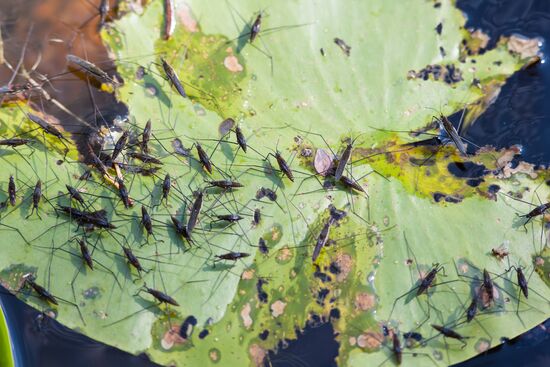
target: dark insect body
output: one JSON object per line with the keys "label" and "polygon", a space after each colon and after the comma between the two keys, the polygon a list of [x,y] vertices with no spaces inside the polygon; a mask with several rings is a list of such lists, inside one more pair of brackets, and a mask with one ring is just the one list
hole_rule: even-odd
{"label": "dark insect body", "polygon": [[148,236],[153,235],[152,225],[152,221],[150,216],[145,206],[141,207],[142,216],[141,223],[146,230]]}
{"label": "dark insect body", "polygon": [[427,275],[421,280],[417,290],[417,296],[418,296],[426,292],[432,285],[434,281],[437,274],[443,267],[438,264],[435,264],[433,268],[429,271]]}
{"label": "dark insect body", "polygon": [[471,303],[467,309],[466,314],[466,318],[467,322],[471,322],[475,317],[477,313],[478,303],[478,298],[476,294],[473,298]]}
{"label": "dark insect body", "polygon": [[29,273],[23,276],[24,281],[24,285],[25,284],[31,287],[39,296],[41,298],[52,304],[57,305],[58,305],[58,302],[52,294],[43,287],[35,282],[34,279],[33,275]]}
{"label": "dark insect body", "polygon": [[269,253],[269,249],[267,246],[266,241],[262,238],[260,238],[258,243],[259,251],[264,255]]}
{"label": "dark insect body", "polygon": [[116,177],[116,183],[117,181],[119,187],[118,188],[119,197],[120,197],[126,209],[130,208],[132,205],[132,203],[129,197],[128,191],[124,183],[120,178]]}
{"label": "dark insect body", "polygon": [[525,298],[528,299],[528,292],[529,292],[527,279],[521,267],[512,266],[512,267],[505,271],[509,272],[512,268],[516,270],[517,278],[517,282],[518,286],[523,294],[524,294]]}
{"label": "dark insect body", "polygon": [[185,98],[187,97],[187,95],[183,86],[180,80],[172,66],[167,63],[167,61],[162,58],[161,59],[162,66],[167,77],[169,81],[176,89],[181,96]]}
{"label": "dark insect body", "polygon": [[235,222],[239,221],[243,219],[240,215],[236,214],[226,214],[222,215],[216,215],[217,220],[221,221],[234,222]]}
{"label": "dark insect body", "polygon": [[78,190],[69,185],[66,185],[66,187],[69,193],[70,198],[75,200],[81,204],[82,205],[84,205],[84,200],[82,196]]}
{"label": "dark insect body", "polygon": [[256,198],[257,200],[261,200],[263,197],[267,197],[272,201],[276,201],[277,197],[277,196],[276,192],[268,188],[261,187],[257,192],[256,194]]}
{"label": "dark insect body", "polygon": [[78,241],[82,257],[84,261],[88,266],[91,270],[94,270],[93,261],[87,245],[85,240],[83,239],[78,240]]}
{"label": "dark insect body", "polygon": [[159,165],[163,164],[160,160],[150,155],[144,153],[136,152],[129,152],[128,155],[129,156],[133,158],[137,159],[143,162],[144,163],[151,163]]}
{"label": "dark insect body", "polygon": [[115,144],[111,157],[111,161],[115,161],[118,156],[122,151],[125,147],[127,142],[128,136],[129,135],[128,131],[124,131],[120,137]]}
{"label": "dark insect body", "polygon": [[94,64],[77,56],[70,54],[66,56],[67,61],[74,64],[78,66],[85,72],[89,74],[100,81],[104,81],[109,83],[113,85],[113,86],[117,86],[119,83],[108,75],[107,73]]}
{"label": "dark insect body", "polygon": [[38,217],[40,218],[40,216],[38,212],[38,208],[42,195],[42,185],[41,180],[38,180],[33,191],[32,198],[32,206],[31,213],[26,217],[28,218],[29,217],[36,211]]}
{"label": "dark insect body", "polygon": [[208,182],[212,187],[216,187],[224,189],[239,188],[244,186],[240,183],[236,181],[226,180],[218,180],[216,181],[208,181]]}
{"label": "dark insect body", "polygon": [[339,180],[339,182],[343,184],[345,187],[353,189],[357,191],[362,192],[366,194],[366,192],[362,186],[360,185],[355,181],[347,177],[342,175]]}
{"label": "dark insect body", "polygon": [[292,171],[286,161],[281,155],[279,152],[276,152],[274,156],[275,156],[277,162],[280,169],[287,177],[290,181],[294,182],[294,176]]}
{"label": "dark insect body", "polygon": [[516,268],[517,277],[518,285],[520,288],[526,299],[527,297],[528,299],[528,285],[527,280],[521,268]]}
{"label": "dark insect body", "polygon": [[339,159],[334,175],[335,180],[340,180],[344,171],[345,167],[350,159],[353,147],[352,144],[348,144]]}
{"label": "dark insect body", "polygon": [[251,26],[249,41],[252,44],[260,32],[261,29],[262,15],[260,12]]}
{"label": "dark insect body", "polygon": [[350,56],[351,46],[347,45],[345,41],[339,38],[334,38],[334,43],[343,51],[345,55],[349,57]]}
{"label": "dark insect body", "polygon": [[91,147],[92,146],[88,145],[88,153],[91,158],[92,162],[92,163],[100,173],[104,176],[108,176],[107,168],[103,162],[101,160],[95,153]]}
{"label": "dark insect body", "polygon": [[148,144],[150,140],[152,130],[152,126],[151,120],[148,120],[144,128],[142,135],[141,148],[142,152],[147,153],[149,152],[149,149]]}
{"label": "dark insect body", "polygon": [[407,332],[403,334],[404,339],[410,339],[414,340],[418,342],[422,341],[423,338],[421,333],[416,332]]}
{"label": "dark insect body", "polygon": [[90,170],[86,170],[79,178],[80,181],[84,181],[88,180],[92,178],[92,174]]}
{"label": "dark insect body", "polygon": [[261,214],[260,209],[255,209],[253,217],[253,223],[254,225],[258,225],[260,223],[261,219]]}
{"label": "dark insect body", "polygon": [[190,233],[188,229],[187,225],[184,224],[175,217],[171,215],[171,219],[175,229],[175,231],[190,243],[192,243],[192,241]]}
{"label": "dark insect body", "polygon": [[179,306],[178,302],[173,298],[165,293],[155,289],[150,288],[145,285],[144,286],[140,291],[144,291],[152,295],[155,299],[161,303],[170,304],[174,306]]}
{"label": "dark insect body", "polygon": [[447,134],[451,139],[459,151],[463,156],[468,156],[467,149],[457,131],[448,119],[448,118],[443,115],[440,115],[440,118],[437,120],[441,127]]}
{"label": "dark insect body", "polygon": [[402,363],[402,349],[399,337],[395,331],[392,334],[392,349],[396,363],[399,365]]}
{"label": "dark insect body", "polygon": [[538,206],[528,213],[523,215],[520,215],[520,217],[527,218],[527,220],[524,225],[526,225],[532,219],[543,214],[549,209],[550,209],[550,202],[548,202]]}
{"label": "dark insect body", "polygon": [[117,228],[110,223],[106,217],[106,210],[101,210],[92,212],[88,212],[76,209],[72,207],[59,205],[59,209],[76,221],[81,225],[86,226],[91,226],[96,228],[107,229],[112,229]]}
{"label": "dark insect body", "polygon": [[190,214],[187,225],[187,230],[188,230],[190,234],[193,230],[196,224],[202,207],[203,199],[203,192],[199,192],[196,197],[190,212]]}
{"label": "dark insect body", "polygon": [[131,165],[119,163],[119,167],[129,173],[140,174],[144,176],[153,176],[159,169],[159,167],[146,167]]}
{"label": "dark insect body", "polygon": [[330,228],[334,222],[334,221],[331,216],[324,225],[317,239],[315,247],[312,256],[312,261],[315,262],[319,255],[321,250],[326,244],[329,236]]}
{"label": "dark insect body", "polygon": [[166,174],[162,184],[162,199],[160,200],[166,200],[166,204],[168,200],[168,196],[170,192],[171,186],[171,178],[169,174]]}
{"label": "dark insect body", "polygon": [[1,139],[0,141],[0,145],[2,146],[6,146],[15,147],[28,144],[31,140],[29,139],[13,138],[9,138],[11,139]]}
{"label": "dark insect body", "polygon": [[466,338],[455,331],[449,328],[442,326],[434,324],[431,324],[431,326],[443,335],[443,336],[461,341],[463,344],[463,348],[466,344],[467,343],[463,340],[466,339]]}
{"label": "dark insect body", "polygon": [[67,140],[57,128],[42,118],[36,115],[29,113],[28,112],[27,116],[30,120],[40,126],[45,132],[58,138],[63,140]]}
{"label": "dark insect body", "polygon": [[16,200],[16,188],[13,176],[11,175],[10,175],[8,187],[8,193],[9,201],[12,206],[15,206]]}
{"label": "dark insect body", "polygon": [[32,85],[28,84],[19,85],[13,84],[5,84],[7,85],[0,86],[0,96],[11,94],[16,94],[20,92],[26,91],[32,88]]}
{"label": "dark insect body", "polygon": [[217,259],[217,261],[223,260],[227,260],[236,261],[236,260],[250,256],[250,254],[241,252],[230,252],[225,254],[219,255],[215,255],[215,256]]}
{"label": "dark insect body", "polygon": [[196,143],[196,148],[199,158],[199,160],[204,169],[206,169],[211,175],[212,173],[212,166],[209,158],[207,154],[199,143]]}
{"label": "dark insect body", "polygon": [[340,210],[335,207],[336,206],[330,205],[329,206],[329,212],[330,216],[334,221],[338,221],[344,218],[347,214],[344,210]]}
{"label": "dark insect body", "polygon": [[110,8],[109,4],[109,0],[102,0],[98,9],[99,11],[99,20],[98,29],[101,30],[105,24]]}
{"label": "dark insect body", "polygon": [[438,146],[442,144],[442,142],[441,138],[437,137],[433,137],[431,138],[418,141],[415,141],[408,143],[401,144],[400,146],[405,147],[412,147],[433,146]]}
{"label": "dark insect body", "polygon": [[164,0],[165,21],[164,26],[164,32],[163,36],[164,40],[169,40],[173,34],[175,27],[176,20],[175,17],[175,11],[174,0]]}
{"label": "dark insect body", "polygon": [[138,272],[145,271],[138,259],[133,253],[131,249],[128,247],[123,247],[123,251],[124,255],[128,261]]}
{"label": "dark insect body", "polygon": [[483,281],[482,286],[484,290],[487,297],[488,303],[491,303],[494,299],[494,285],[489,273],[485,268],[483,271]]}
{"label": "dark insect body", "polygon": [[236,126],[235,130],[237,141],[238,144],[245,153],[247,152],[247,143],[245,138],[240,127]]}
{"label": "dark insect body", "polygon": [[177,138],[172,141],[172,146],[174,150],[175,153],[182,156],[187,157],[189,156],[189,149],[186,149],[183,145],[183,144],[179,138]]}

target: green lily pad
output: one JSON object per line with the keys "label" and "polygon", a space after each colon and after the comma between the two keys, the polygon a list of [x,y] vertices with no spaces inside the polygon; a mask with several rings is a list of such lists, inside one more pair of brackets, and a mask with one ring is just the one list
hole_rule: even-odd
{"label": "green lily pad", "polygon": [[[511,150],[484,149],[476,155],[461,157],[451,145],[438,150],[401,146],[414,138],[391,130],[419,129],[430,123],[433,114],[451,114],[482,98],[487,87],[498,87],[525,62],[507,49],[505,41],[484,53],[465,56],[463,46],[471,43],[461,13],[449,2],[416,1],[328,2],[321,7],[315,2],[264,4],[245,0],[233,8],[220,0],[216,6],[202,2],[176,3],[178,24],[170,42],[162,41],[163,1],[152,1],[141,14],[128,14],[103,33],[125,82],[116,95],[130,107],[129,122],[118,124],[137,137],[149,119],[153,125],[150,151],[164,163],[153,176],[124,173],[134,206],[125,210],[114,187],[94,171],[94,181],[78,182],[86,167],[69,158],[61,163],[55,139],[44,140],[35,134],[36,143],[1,158],[6,172],[12,172],[19,188],[18,203],[4,211],[0,228],[10,240],[0,261],[3,281],[28,302],[40,308],[54,308],[60,321],[90,336],[133,353],[146,351],[155,362],[178,365],[199,364],[256,365],[282,340],[296,338],[296,329],[312,323],[333,322],[340,347],[338,362],[342,365],[378,364],[389,359],[393,362],[391,334],[398,334],[403,346],[403,362],[412,365],[459,363],[500,343],[501,337],[513,337],[547,318],[550,306],[548,285],[533,269],[533,258],[544,259],[546,242],[539,217],[523,227],[516,214],[527,214],[534,207],[495,192],[523,195],[523,200],[537,204],[533,190],[544,201],[549,191],[541,182],[545,172],[517,172],[509,168]],[[55,208],[69,203],[65,183],[79,188],[93,210],[104,208],[115,229],[86,234],[96,266],[93,271],[83,265],[75,238],[83,238],[82,229]],[[346,175],[354,177],[366,192],[351,191],[340,185],[325,190],[313,164],[317,151],[342,152],[346,140],[357,138]],[[206,187],[205,180],[236,179],[244,187],[227,192],[208,189],[191,246],[177,236],[171,225],[170,214],[186,220],[197,190]],[[495,280],[495,302],[479,308],[477,317],[468,324],[464,315],[485,268]],[[327,244],[312,261],[313,248],[329,216],[329,204],[347,214],[333,225]],[[59,306],[47,304],[21,283],[22,274],[35,272],[37,282],[59,298]],[[189,97],[181,98],[163,77],[160,54],[175,68]],[[238,150],[233,131],[221,140],[222,120],[234,118],[248,139],[248,152]],[[484,165],[477,188],[449,171],[467,164]],[[241,40],[262,5],[268,5],[259,38],[251,44]],[[144,284],[172,296],[180,306],[157,305],[152,296],[139,290]],[[437,264],[441,266],[433,287],[416,297],[418,280]],[[529,299],[520,294],[511,265],[524,267],[529,279]],[[18,108],[0,110],[5,126],[18,126],[27,119]],[[201,143],[215,166],[211,176],[198,163],[194,144]],[[31,193],[38,177],[43,181],[44,198],[31,218]],[[122,254],[122,247],[131,247],[148,273],[130,268]],[[464,336],[466,344],[439,335],[429,324],[445,325]],[[278,171],[275,148],[293,169],[294,183]],[[140,223],[142,204],[153,217],[153,236],[147,236]],[[238,212],[244,219],[229,226],[216,221],[216,215]],[[216,261],[231,250],[252,255],[235,262]],[[180,335],[180,325],[192,315],[197,321],[192,334]],[[172,176],[172,189],[167,201],[161,201],[164,174]],[[277,201],[255,198],[261,186],[275,190]],[[511,253],[503,260],[495,259],[490,250],[504,244]],[[172,143],[178,137],[192,158],[174,154]],[[404,335],[409,332],[421,333],[424,342],[405,344]],[[349,56],[334,43],[335,36],[351,47]],[[255,208],[263,213],[260,225],[250,223]],[[259,238],[263,238],[269,251],[259,251]],[[188,24],[191,16],[201,20],[196,28]],[[441,35],[434,29],[442,23]]]}

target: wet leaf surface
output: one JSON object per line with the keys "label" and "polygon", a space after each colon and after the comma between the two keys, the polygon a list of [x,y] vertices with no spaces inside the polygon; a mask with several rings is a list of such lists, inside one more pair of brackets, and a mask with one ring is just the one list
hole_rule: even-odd
{"label": "wet leaf surface", "polygon": [[[547,197],[546,172],[534,172],[534,178],[510,169],[512,154],[487,148],[466,157],[459,155],[454,146],[403,146],[417,139],[391,130],[413,130],[429,125],[433,115],[448,115],[481,98],[486,85],[503,82],[526,61],[508,52],[507,43],[459,62],[464,17],[448,2],[414,1],[406,4],[381,1],[328,5],[322,10],[315,1],[271,4],[259,37],[253,45],[241,41],[261,4],[246,1],[233,8],[220,1],[218,6],[194,1],[188,2],[198,24],[193,33],[179,23],[170,41],[162,41],[163,2],[153,0],[141,14],[130,13],[102,33],[115,56],[124,84],[116,94],[130,108],[129,122],[119,124],[138,140],[147,120],[152,120],[151,152],[164,163],[154,175],[124,174],[134,206],[125,210],[112,184],[100,181],[97,169],[93,181],[77,183],[85,168],[69,155],[62,164],[58,141],[33,133],[37,143],[2,156],[4,171],[14,175],[19,190],[17,205],[4,210],[0,228],[9,239],[0,262],[2,282],[17,292],[24,272],[36,271],[36,281],[60,299],[58,307],[42,302],[26,286],[18,295],[39,308],[56,308],[60,321],[92,337],[136,354],[146,350],[158,364],[256,365],[283,339],[293,339],[306,324],[333,323],[340,346],[338,362],[343,365],[377,365],[392,357],[391,336],[413,332],[422,335],[425,345],[411,341],[403,352],[404,365],[449,364],[469,358],[541,322],[548,316],[550,295],[540,260],[534,273],[533,258],[546,258],[544,228],[538,216],[524,227],[517,214],[526,214]],[[94,210],[104,209],[116,229],[86,234],[98,266],[92,271],[83,266],[74,237],[83,233],[68,217],[55,211],[56,206],[69,204],[64,184],[76,185]],[[342,181],[323,187],[314,155],[302,152],[342,152],[345,140],[366,133],[357,139],[344,175],[369,192],[352,191]],[[177,235],[171,225],[170,214],[185,220],[206,180],[234,179],[244,185],[232,192],[207,188],[192,247]],[[466,324],[464,316],[473,294],[479,291],[482,269],[487,269],[494,279],[494,304],[478,310],[476,320]],[[3,136],[27,131],[25,118],[18,107],[0,109]],[[348,214],[331,227],[329,238],[313,263],[312,251],[329,216],[329,204]],[[238,151],[234,131],[221,138],[220,122],[231,116],[247,136],[248,152]],[[163,77],[159,53],[174,67],[190,98],[183,98]],[[519,294],[510,265],[524,266],[529,275],[530,299]],[[136,294],[144,283],[173,297],[181,306],[158,305],[149,293]],[[445,325],[468,337],[466,346],[437,334],[430,324]],[[39,177],[45,183],[38,216],[30,216],[32,188]],[[148,273],[132,270],[122,256],[122,246],[131,247]],[[442,267],[431,287],[417,297],[418,285],[437,262]],[[275,148],[293,169],[294,183],[278,172]],[[206,150],[214,168],[210,176],[197,159],[197,142]],[[142,204],[153,218],[153,236],[148,236],[140,223]],[[162,203],[161,183],[167,172],[173,179],[171,195]],[[215,216],[237,212],[245,218],[231,225],[217,222]],[[192,315],[197,321],[193,333],[182,338],[179,326]],[[277,192],[277,200],[253,199],[261,186]],[[506,260],[495,259],[490,251],[505,242],[510,252]],[[231,251],[252,254],[233,262],[214,261]],[[178,138],[191,157],[173,154],[172,142]],[[342,38],[353,50],[346,57],[332,39]],[[236,57],[243,70],[227,69],[226,57]],[[258,227],[251,224],[253,210],[261,208],[262,220]],[[264,238],[269,253],[257,251],[259,237]],[[83,320],[75,307],[60,298],[78,304]],[[269,28],[305,24],[273,31]]]}

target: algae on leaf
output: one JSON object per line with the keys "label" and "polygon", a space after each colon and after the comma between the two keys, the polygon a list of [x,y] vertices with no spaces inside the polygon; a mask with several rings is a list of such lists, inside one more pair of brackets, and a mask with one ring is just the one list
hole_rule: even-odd
{"label": "algae on leaf", "polygon": [[[453,147],[403,147],[414,138],[396,131],[421,129],[429,125],[434,114],[450,115],[483,98],[485,90],[502,85],[526,60],[509,52],[505,41],[482,54],[463,52],[471,36],[463,30],[464,17],[450,1],[335,1],[270,2],[242,1],[231,6],[222,2],[176,1],[177,24],[172,40],[162,41],[163,1],[151,1],[141,14],[129,13],[102,32],[125,82],[116,95],[129,107],[128,121],[116,126],[130,131],[136,145],[146,121],[151,120],[150,152],[162,162],[151,175],[130,173],[142,164],[130,159],[124,175],[134,207],[125,210],[113,185],[102,181],[96,170],[93,181],[77,181],[86,167],[69,158],[60,164],[54,141],[39,139],[25,151],[3,156],[0,164],[15,177],[19,190],[18,204],[3,211],[0,228],[8,239],[0,263],[2,281],[18,290],[23,272],[37,273],[37,281],[60,299],[58,308],[43,302],[27,289],[21,296],[36,307],[56,309],[59,321],[99,340],[134,353],[146,351],[156,363],[178,365],[258,365],[281,340],[296,338],[296,329],[320,322],[333,322],[340,348],[338,362],[342,365],[393,363],[391,335],[397,333],[403,345],[403,365],[444,365],[462,361],[500,343],[501,336],[512,337],[543,321],[550,312],[550,292],[544,279],[529,270],[544,267],[546,239],[539,217],[524,228],[516,217],[534,208],[500,193],[533,201],[531,191],[546,199],[549,189],[539,181],[508,169],[514,149],[498,151],[488,147],[469,157],[460,156]],[[105,209],[114,229],[85,234],[57,207],[69,204],[65,183],[78,187],[93,210]],[[330,159],[354,140],[352,156],[344,174],[361,187],[351,188],[316,175],[313,160],[320,148]],[[480,308],[474,322],[465,322],[465,312],[480,284],[482,269],[488,269],[495,282],[495,304]],[[186,221],[201,189],[205,198],[191,245],[174,232],[170,216]],[[330,228],[329,239],[314,262],[311,255],[332,207],[347,213]],[[189,97],[182,98],[162,76],[161,56],[174,67]],[[39,218],[24,219],[30,211],[30,192],[38,177],[45,183]],[[529,276],[530,298],[522,298],[509,265],[524,266]],[[233,118],[247,137],[248,152],[238,149],[234,131],[222,137],[227,117]],[[85,236],[97,265],[93,271],[82,264],[76,240]],[[416,296],[418,282],[437,263],[442,267],[427,294]],[[174,298],[180,306],[159,305],[149,293],[136,294],[145,284]],[[3,128],[17,126],[26,119],[17,108],[0,110]],[[446,325],[467,337],[466,346],[437,334],[430,324]],[[252,44],[243,42],[259,10],[266,9],[259,38]],[[238,180],[244,187],[228,191],[208,188],[208,181],[224,179]],[[126,262],[122,248],[131,248],[148,272],[138,272]],[[197,144],[204,148],[215,168],[209,176],[197,158]],[[294,172],[294,183],[278,171],[277,151]],[[145,206],[153,219],[153,236],[142,228],[141,206]],[[503,262],[491,256],[491,249],[505,243],[511,253]],[[162,201],[162,182],[167,172],[173,180],[168,200]],[[220,261],[219,256],[232,252],[251,254],[235,262]],[[476,178],[457,174],[457,168],[481,166]],[[225,224],[217,216],[237,213],[245,219]],[[337,36],[352,47],[348,57],[333,41]],[[176,138],[192,156],[174,153]],[[251,223],[255,209],[262,211],[260,225]],[[273,189],[276,198],[261,197],[262,188]],[[420,335],[425,344],[403,336]]]}

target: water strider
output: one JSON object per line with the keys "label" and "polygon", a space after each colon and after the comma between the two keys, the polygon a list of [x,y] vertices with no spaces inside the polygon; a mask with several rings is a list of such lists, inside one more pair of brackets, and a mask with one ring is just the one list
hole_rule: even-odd
{"label": "water strider", "polygon": [[175,306],[179,306],[179,303],[172,297],[161,291],[151,288],[147,287],[146,283],[144,286],[138,290],[138,291],[135,295],[139,295],[139,293],[144,292],[148,293],[154,297],[159,303],[163,303],[168,304]]}

